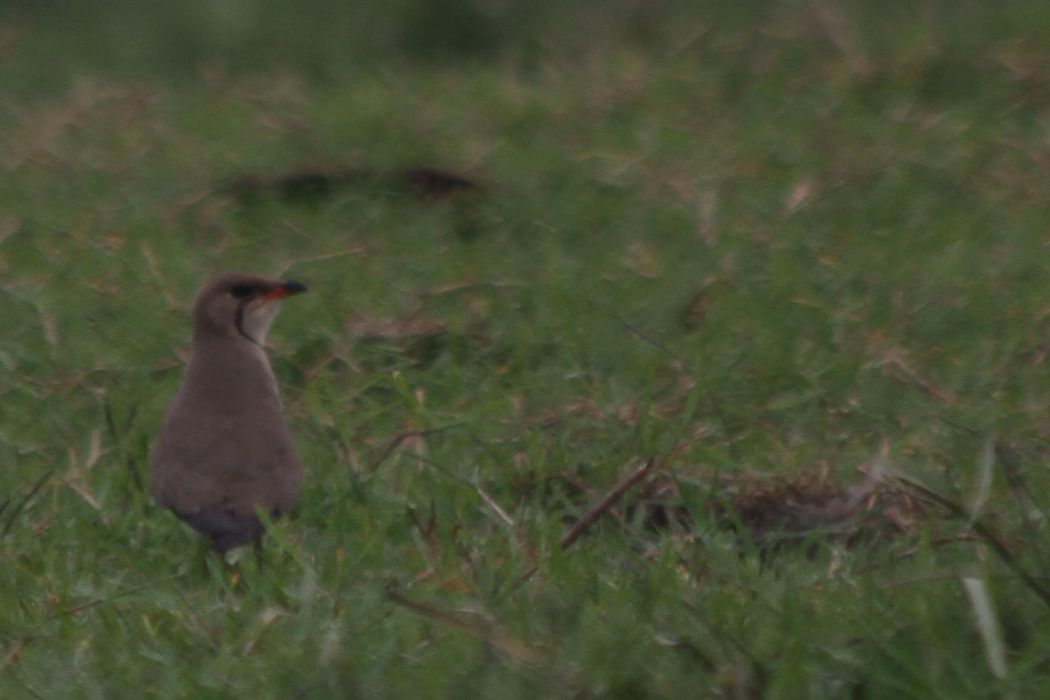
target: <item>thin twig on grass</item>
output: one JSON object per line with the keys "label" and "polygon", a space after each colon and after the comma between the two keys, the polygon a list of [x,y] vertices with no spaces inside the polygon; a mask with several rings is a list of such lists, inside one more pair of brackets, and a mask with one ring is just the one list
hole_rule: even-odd
{"label": "thin twig on grass", "polygon": [[661,458],[650,457],[640,466],[623,478],[604,496],[592,505],[560,540],[560,547],[563,551],[570,546],[598,519],[612,507],[618,499],[650,472],[660,470],[689,445],[689,441],[680,441]]}
{"label": "thin twig on grass", "polygon": [[[1006,566],[1015,573],[1030,590],[1046,604],[1050,606],[1050,590],[1024,568],[991,526],[986,523],[984,517],[977,517],[969,527],[987,543]],[[963,521],[967,521],[971,515],[966,508],[943,496],[918,481],[899,475],[891,477],[901,490],[909,491],[921,499],[939,506]]]}
{"label": "thin twig on grass", "polygon": [[645,342],[651,345],[664,353],[673,360],[676,369],[689,375],[694,376],[690,363],[682,356],[669,348],[635,326],[622,317],[615,308],[610,307],[610,311],[617,321],[627,330]]}
{"label": "thin twig on grass", "polygon": [[603,515],[608,511],[610,507],[634,485],[650,472],[657,461],[652,457],[625,477],[618,483],[605,495],[591,506],[576,522],[570,530],[564,534],[559,543],[561,549],[566,550]]}
{"label": "thin twig on grass", "polygon": [[110,595],[97,598],[72,606],[62,609],[53,614],[49,619],[56,619],[63,616],[75,615],[89,609],[109,602],[118,598],[124,597],[153,587],[162,583],[181,578],[185,575],[180,573],[166,576],[138,585],[119,590]]}
{"label": "thin twig on grass", "polygon": [[32,487],[24,498],[19,501],[10,514],[3,528],[0,532],[0,536],[6,536],[11,531],[18,516],[27,504],[44,485],[53,473],[53,470],[48,470],[43,475]]}
{"label": "thin twig on grass", "polygon": [[2,672],[15,663],[25,649],[35,638],[32,634],[19,638],[18,640],[0,663],[0,672]]}
{"label": "thin twig on grass", "polygon": [[[562,551],[566,550],[622,497],[635,484],[652,471],[657,462],[656,458],[650,457],[646,462],[623,478],[608,492],[591,506],[562,537],[559,542],[559,546]],[[539,568],[539,564],[533,564],[511,585],[511,590],[515,590],[534,576]]]}
{"label": "thin twig on grass", "polygon": [[483,625],[463,618],[450,612],[432,607],[409,599],[394,591],[388,589],[385,594],[388,600],[409,610],[434,623],[456,630],[490,645],[525,663],[536,665],[546,661],[546,656],[539,650],[496,629],[494,625]]}
{"label": "thin twig on grass", "polygon": [[1001,441],[995,441],[995,452],[1008,485],[1018,501],[1019,509],[1025,523],[1026,529],[1030,532],[1035,532],[1037,527],[1029,508],[1023,501],[1025,500],[1038,511],[1040,517],[1045,521],[1050,515],[1044,503],[1038,498],[1026,482],[1022,474],[1016,450],[1008,443]]}
{"label": "thin twig on grass", "polygon": [[[853,570],[857,574],[867,574],[912,558],[921,551],[918,546],[912,546],[900,553],[892,555],[887,561],[860,567]],[[962,543],[979,543],[983,540],[976,534],[972,532],[960,532],[953,536],[933,539],[928,542],[928,546],[936,548]],[[957,578],[957,574],[952,573],[949,577]]]}
{"label": "thin twig on grass", "polygon": [[466,422],[459,422],[433,428],[418,430],[412,430],[404,431],[391,438],[381,451],[379,456],[373,463],[369,471],[374,472],[379,468],[402,443],[411,438],[423,438],[462,426]]}
{"label": "thin twig on grass", "polygon": [[460,483],[473,489],[485,504],[489,506],[500,519],[511,528],[515,528],[515,522],[497,502],[477,483],[469,479],[459,475],[447,468],[439,464],[420,455],[410,455],[410,457],[425,465],[430,467],[442,474]]}

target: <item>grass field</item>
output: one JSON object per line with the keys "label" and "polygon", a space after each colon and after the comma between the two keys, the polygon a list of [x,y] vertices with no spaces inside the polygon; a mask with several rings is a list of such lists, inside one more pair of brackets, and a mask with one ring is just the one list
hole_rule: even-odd
{"label": "grass field", "polygon": [[[352,11],[290,10],[264,2],[143,12],[122,1],[75,14],[16,4],[0,25],[0,461],[0,698],[112,697],[420,697],[1029,698],[1050,696],[1050,546],[1047,541],[1050,440],[1050,10],[1034,0],[999,7],[977,2],[614,3],[598,18],[583,3],[537,4],[533,14],[454,1],[404,2]],[[189,340],[188,304],[207,277],[231,268],[301,279],[311,292],[289,301],[270,335],[270,353],[308,475],[297,514],[273,526],[261,571],[249,553],[202,567],[195,535],[144,494],[150,443],[178,383]],[[413,188],[405,171],[422,167],[455,173],[478,187],[448,195]],[[289,194],[288,176],[327,176],[350,168],[358,175]],[[609,509],[594,509],[633,469],[651,466]],[[823,519],[835,498],[860,490],[847,519]],[[789,522],[809,498],[820,502],[812,522]]]}

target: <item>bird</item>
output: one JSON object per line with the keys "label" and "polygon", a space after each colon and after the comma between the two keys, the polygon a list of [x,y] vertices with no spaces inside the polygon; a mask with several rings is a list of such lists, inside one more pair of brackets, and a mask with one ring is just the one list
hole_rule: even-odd
{"label": "bird", "polygon": [[303,283],[244,273],[224,273],[204,285],[194,301],[192,348],[179,390],[169,406],[151,454],[150,492],[155,501],[173,512],[209,540],[211,549],[223,555],[230,549],[251,543],[259,554],[265,529],[256,509],[276,518],[288,512],[296,503],[303,480],[303,468],[283,415],[277,383],[264,347],[267,334],[284,298],[307,291]]}

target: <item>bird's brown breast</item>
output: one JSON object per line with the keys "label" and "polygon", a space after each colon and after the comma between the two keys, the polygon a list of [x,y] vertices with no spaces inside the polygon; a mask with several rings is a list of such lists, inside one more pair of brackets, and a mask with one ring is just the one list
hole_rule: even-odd
{"label": "bird's brown breast", "polygon": [[276,383],[263,350],[243,338],[197,339],[181,388],[168,411],[152,456],[151,490],[156,500],[183,515],[219,505],[239,515],[252,515],[256,507],[284,512],[294,505],[302,480],[302,468],[281,410]]}

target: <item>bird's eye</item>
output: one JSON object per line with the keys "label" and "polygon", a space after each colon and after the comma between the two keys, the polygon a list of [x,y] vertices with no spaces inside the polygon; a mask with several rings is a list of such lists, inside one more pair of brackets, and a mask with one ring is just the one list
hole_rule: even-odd
{"label": "bird's eye", "polygon": [[232,287],[229,292],[232,296],[238,299],[245,299],[250,297],[253,295],[254,291],[250,285],[239,284]]}

